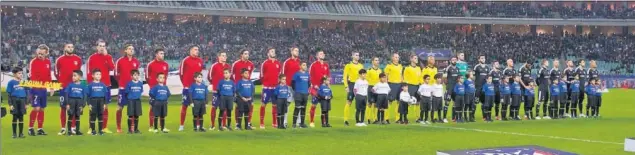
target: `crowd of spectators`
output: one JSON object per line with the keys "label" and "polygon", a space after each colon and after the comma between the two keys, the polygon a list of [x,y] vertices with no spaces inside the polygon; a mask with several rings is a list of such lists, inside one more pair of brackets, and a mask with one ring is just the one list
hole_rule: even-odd
{"label": "crowd of spectators", "polygon": [[51,49],[51,57],[54,58],[62,54],[61,50],[64,43],[74,43],[77,53],[84,59],[94,51],[93,47],[96,40],[103,39],[108,43],[108,51],[116,57],[122,56],[119,51],[124,44],[133,44],[141,62],[151,61],[153,48],[164,47],[167,51],[166,59],[179,60],[187,55],[187,48],[197,44],[206,63],[214,62],[217,51],[222,50],[228,51],[230,62],[238,59],[238,50],[245,49],[252,51],[251,60],[258,66],[266,57],[265,50],[270,47],[277,48],[277,58],[283,60],[289,57],[288,49],[293,46],[299,47],[302,59],[306,62],[320,49],[326,52],[327,60],[334,70],[341,70],[349,60],[351,51],[359,51],[366,63],[371,57],[379,57],[384,62],[389,61],[390,53],[397,52],[401,54],[403,62],[407,61],[406,56],[416,48],[439,49],[451,49],[455,52],[465,52],[469,62],[474,64],[478,55],[486,55],[488,59],[502,61],[511,58],[518,62],[535,62],[542,58],[562,58],[566,56],[575,56],[579,58],[594,59],[622,63],[615,71],[625,68],[632,72],[631,64],[635,63],[635,36],[573,35],[557,36],[550,34],[537,35],[510,33],[494,33],[474,32],[466,34],[452,30],[422,31],[409,30],[406,26],[389,29],[345,29],[269,28],[254,24],[217,24],[193,21],[183,23],[160,21],[149,21],[129,19],[120,19],[112,20],[100,19],[96,20],[83,17],[71,17],[60,15],[54,15],[37,18],[20,16],[4,16],[2,31],[3,35],[2,40],[3,55],[8,55],[9,59],[2,58],[3,66],[17,65],[31,57],[32,52],[38,44],[47,44]]}

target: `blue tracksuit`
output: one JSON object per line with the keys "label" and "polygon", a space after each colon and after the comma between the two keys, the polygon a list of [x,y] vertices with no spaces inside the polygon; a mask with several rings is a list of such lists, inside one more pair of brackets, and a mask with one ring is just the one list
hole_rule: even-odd
{"label": "blue tracksuit", "polygon": [[495,96],[495,88],[494,84],[486,83],[483,86],[482,91],[484,92],[485,96]]}
{"label": "blue tracksuit", "polygon": [[12,97],[26,98],[27,94],[27,88],[19,86],[20,82],[16,80],[12,80],[8,82],[6,92]]}
{"label": "blue tracksuit", "polygon": [[306,72],[298,72],[293,76],[292,83],[293,89],[295,93],[306,94],[308,94],[310,82],[309,84],[310,75]]}
{"label": "blue tracksuit", "polygon": [[248,98],[252,97],[255,93],[255,86],[252,81],[243,79],[243,80],[238,81],[238,83],[236,83],[236,87],[237,95],[240,97],[244,97]]}
{"label": "blue tracksuit", "polygon": [[499,87],[501,95],[510,95],[511,93],[511,88],[509,84],[507,83],[501,83]]}
{"label": "blue tracksuit", "polygon": [[194,100],[205,100],[207,99],[207,95],[209,92],[207,85],[200,83],[202,84],[197,84],[195,83],[191,85],[189,89],[189,94],[191,95],[191,99]]}
{"label": "blue tracksuit", "polygon": [[[101,98],[103,97],[105,99],[108,87],[104,84],[101,82],[91,82],[88,86],[87,93],[89,98]],[[108,95],[110,95],[109,93]]]}
{"label": "blue tracksuit", "polygon": [[275,97],[278,99],[286,99],[290,97],[290,91],[289,93],[290,88],[287,86],[281,86],[279,85],[275,88],[274,93]]}
{"label": "blue tracksuit", "polygon": [[163,85],[157,85],[152,88],[151,88],[149,93],[150,97],[154,100],[161,101],[167,101],[167,100],[171,94],[171,93],[167,86]]}
{"label": "blue tracksuit", "polygon": [[463,84],[458,84],[454,87],[453,91],[454,90],[455,95],[465,95],[466,92],[465,87]]}
{"label": "blue tracksuit", "polygon": [[468,94],[474,94],[476,90],[475,86],[473,81],[469,80],[465,80],[464,82],[465,88],[465,93]]}
{"label": "blue tracksuit", "polygon": [[220,95],[223,96],[233,96],[235,94],[236,90],[234,86],[234,82],[231,80],[222,80],[218,82],[217,86],[217,90],[218,90]]}
{"label": "blue tracksuit", "polygon": [[139,81],[135,82],[134,81],[130,81],[126,86],[124,91],[126,92],[126,96],[128,100],[139,100],[143,91],[143,82]]}
{"label": "blue tracksuit", "polygon": [[72,98],[84,99],[84,98],[87,94],[86,88],[83,84],[79,83],[80,84],[74,83],[70,83],[64,90],[67,97]]}
{"label": "blue tracksuit", "polygon": [[514,95],[521,95],[522,91],[521,86],[519,83],[515,82],[511,84],[511,94]]}

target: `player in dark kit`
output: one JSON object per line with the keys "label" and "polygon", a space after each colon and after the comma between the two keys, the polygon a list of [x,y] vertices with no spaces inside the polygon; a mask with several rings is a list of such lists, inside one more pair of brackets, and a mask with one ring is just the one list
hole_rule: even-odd
{"label": "player in dark kit", "polygon": [[80,124],[80,116],[83,112],[83,108],[86,102],[86,98],[87,92],[86,87],[82,84],[80,80],[83,74],[81,70],[76,70],[73,74],[73,83],[69,84],[64,91],[66,101],[67,99],[66,105],[67,113],[69,116],[67,123],[67,135],[73,135],[71,134],[79,135],[83,135],[80,130],[81,125]]}
{"label": "player in dark kit", "polygon": [[585,68],[585,62],[584,60],[580,60],[579,65],[575,70],[575,75],[578,77],[579,87],[578,99],[577,102],[572,102],[572,104],[578,104],[575,106],[579,109],[577,110],[580,112],[575,114],[580,114],[580,117],[586,117],[586,116],[583,112],[583,103],[585,96],[585,89],[588,81],[587,72]]}
{"label": "player in dark kit", "polygon": [[[484,55],[480,55],[478,60],[478,64],[473,68],[475,78],[474,82],[476,91],[475,94],[476,100],[474,100],[478,103],[483,103],[485,99],[485,95],[483,93],[483,86],[485,82],[486,84],[486,79],[491,70],[490,67],[485,64],[486,59]],[[482,110],[482,116],[485,116],[485,110]],[[475,104],[474,107],[476,106]]]}
{"label": "player in dark kit", "polygon": [[495,95],[493,101],[494,101],[494,105],[491,105],[495,108],[494,109],[496,120],[500,120],[499,114],[500,108],[501,99],[500,86],[502,73],[501,72],[499,69],[499,64],[496,60],[493,64],[492,69],[489,74],[492,78],[492,82],[495,88]]}
{"label": "player in dark kit", "polygon": [[251,116],[251,110],[253,102],[253,96],[255,93],[255,86],[249,78],[250,78],[251,71],[244,67],[240,72],[243,74],[236,84],[236,97],[237,97],[236,101],[237,105],[236,109],[239,114],[236,115],[237,119],[236,124],[236,128],[240,131],[242,126],[241,121],[244,117],[244,124],[246,130],[252,130],[251,123],[250,124]]}
{"label": "player in dark kit", "polygon": [[308,102],[310,82],[310,76],[307,71],[307,63],[301,63],[301,69],[293,75],[291,85],[294,91],[293,95],[294,95],[293,99],[295,100],[295,107],[293,113],[293,119],[292,126],[295,128],[298,122],[298,118],[300,119],[299,124],[300,129],[309,127],[305,124],[306,108]]}
{"label": "player in dark kit", "polygon": [[565,106],[564,116],[567,117],[571,117],[571,114],[569,113],[569,109],[572,103],[571,94],[571,83],[575,78],[575,73],[573,61],[569,60],[567,62],[567,67],[564,71],[564,73],[563,75],[566,83],[567,89],[567,96]]}
{"label": "player in dark kit", "polygon": [[517,76],[517,72],[516,71],[513,67],[514,67],[514,64],[512,59],[508,59],[506,62],[506,68],[502,71],[503,75],[509,78],[508,80],[509,84],[515,83],[514,77]]}
{"label": "player in dark kit", "polygon": [[[89,105],[90,115],[89,119],[91,131],[90,134],[93,135],[100,134],[98,135],[102,135],[105,133],[99,129],[103,129],[103,119],[102,115],[108,103],[106,101],[106,94],[108,87],[100,81],[102,76],[100,70],[92,70],[93,81],[88,85],[87,92],[87,96],[89,100]],[[97,119],[97,129],[95,125]]]}
{"label": "player in dark kit", "polygon": [[[236,90],[234,86],[234,82],[231,79],[231,74],[228,68],[223,71],[224,79],[219,81],[216,86],[217,88],[214,90],[218,91],[218,95],[219,99],[217,99],[218,103],[217,103],[220,110],[218,117],[218,121],[219,130],[222,131],[225,129],[232,131],[231,124],[231,113],[233,109],[233,102],[235,101],[234,97]],[[222,120],[221,118],[222,115]]]}
{"label": "player in dark kit", "polygon": [[[441,120],[442,119],[444,123],[447,123],[447,113],[449,105],[449,102],[453,100],[455,97],[454,88],[457,83],[459,79],[459,71],[457,67],[456,68],[456,63],[457,59],[455,58],[451,58],[450,63],[450,65],[445,69],[446,76],[445,74],[446,80],[446,87],[445,103],[443,107],[443,114],[442,118],[438,118]],[[455,113],[454,108],[452,114],[455,115]]]}
{"label": "player in dark kit", "polygon": [[[168,88],[165,84],[165,74],[163,73],[157,73],[156,78],[157,85],[156,85],[150,89],[149,93],[152,103],[151,103],[154,116],[154,123],[155,121],[153,133],[157,133],[160,131],[164,133],[168,133],[168,130],[165,129],[165,118],[167,115],[167,109],[168,99],[171,94],[170,90]],[[157,130],[160,129],[156,126],[160,126],[161,130]],[[160,123],[159,121],[160,118]]]}
{"label": "player in dark kit", "polygon": [[193,74],[194,82],[190,86],[188,90],[188,99],[189,103],[192,107],[193,123],[195,125],[194,132],[205,132],[205,130],[202,126],[203,117],[206,113],[206,105],[209,100],[208,94],[209,94],[208,86],[202,83],[203,78],[201,73],[198,72]]}
{"label": "player in dark kit", "polygon": [[[27,104],[26,97],[28,96],[28,92],[27,88],[20,86],[21,81],[23,76],[22,69],[18,68],[11,70],[15,79],[8,82],[6,89],[9,99],[10,112],[13,116],[12,121],[12,134],[13,132],[12,138],[25,138],[23,131],[24,114],[26,114]],[[19,137],[17,133],[16,133],[19,129]]]}
{"label": "player in dark kit", "polygon": [[540,106],[542,105],[543,111],[542,109],[544,119],[549,119],[551,118],[547,115],[547,111],[549,104],[549,99],[550,95],[549,93],[551,82],[549,70],[547,68],[549,64],[550,63],[546,60],[542,60],[541,67],[539,71],[538,72],[538,76],[536,82],[539,88],[538,89],[538,103],[536,106],[536,115],[535,119],[539,120],[541,119],[540,114]]}
{"label": "player in dark kit", "polygon": [[290,91],[291,89],[290,87],[286,85],[286,79],[285,75],[279,75],[278,79],[279,83],[279,84],[275,89],[273,95],[274,93],[274,99],[277,109],[278,107],[277,114],[277,125],[278,129],[287,129],[284,125],[284,115],[286,112],[288,108],[288,98],[291,97]]}
{"label": "player in dark kit", "polygon": [[139,81],[140,74],[138,70],[133,70],[129,72],[132,76],[132,81],[128,82],[124,90],[127,101],[127,113],[129,118],[128,121],[128,135],[133,133],[138,134],[142,133],[138,129],[138,122],[139,118],[142,114],[141,97],[143,90],[143,82]]}
{"label": "player in dark kit", "polygon": [[529,86],[529,82],[533,81],[531,78],[531,74],[532,74],[531,70],[532,67],[530,62],[525,62],[521,68],[519,69],[519,73],[521,77],[521,81],[520,82],[522,90],[522,100],[523,102],[527,100],[527,96],[523,94],[527,91],[524,89]]}

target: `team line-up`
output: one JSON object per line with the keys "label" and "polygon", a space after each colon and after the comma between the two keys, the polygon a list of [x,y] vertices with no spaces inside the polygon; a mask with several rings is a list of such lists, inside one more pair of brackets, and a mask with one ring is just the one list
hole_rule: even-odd
{"label": "team line-up", "polygon": [[[360,60],[360,52],[352,52],[352,61],[345,66],[343,76],[347,99],[344,109],[344,124],[348,126],[350,107],[355,100],[355,126],[364,126],[371,124],[390,124],[390,111],[394,111],[395,123],[408,124],[408,107],[414,106],[415,114],[419,114],[417,124],[447,123],[447,112],[452,101],[452,120],[459,123],[475,121],[476,104],[481,103],[483,121],[492,122],[492,107],[497,120],[507,120],[509,110],[509,120],[520,120],[520,104],[524,102],[525,119],[540,119],[540,108],[542,104],[543,119],[574,117],[599,116],[601,97],[599,77],[594,60],[590,62],[590,68],[586,71],[583,59],[575,69],[572,61],[567,61],[567,67],[561,74],[558,60],[553,60],[553,69],[548,69],[549,61],[543,60],[536,80],[532,79],[530,63],[525,63],[517,73],[514,69],[512,60],[507,60],[505,69],[500,72],[498,61],[487,66],[484,55],[478,57],[478,64],[470,71],[462,53],[452,58],[444,74],[437,73],[434,57],[428,57],[425,67],[419,67],[418,55],[409,55],[410,64],[404,67],[399,62],[399,54],[393,54],[390,62],[382,71],[379,67],[379,57],[372,58],[372,67],[365,69]],[[144,90],[139,71],[139,62],[134,56],[134,48],[131,44],[124,45],[123,56],[114,62],[106,49],[105,41],[98,40],[97,52],[89,57],[86,66],[87,85],[82,84],[81,58],[74,54],[74,44],[64,44],[64,54],[56,59],[54,74],[63,87],[60,93],[60,123],[62,128],[58,135],[84,135],[80,130],[80,116],[85,106],[89,107],[90,128],[88,132],[93,135],[112,133],[108,128],[108,104],[110,100],[110,80],[107,73],[114,70],[119,85],[118,106],[116,113],[117,132],[122,133],[121,123],[124,106],[127,113],[127,134],[139,134],[138,124],[142,111],[141,95]],[[240,50],[240,58],[230,66],[227,62],[227,54],[223,50],[217,53],[217,62],[211,65],[207,76],[210,86],[205,85],[201,72],[205,68],[197,46],[192,46],[187,57],[180,64],[179,74],[183,87],[179,131],[183,131],[188,108],[191,107],[193,119],[192,125],[195,132],[205,132],[203,117],[211,100],[210,118],[211,122],[209,130],[232,130],[232,111],[235,119],[235,129],[252,130],[251,122],[255,90],[255,85],[249,78],[255,67],[249,59],[249,50]],[[287,109],[290,102],[295,102],[292,123],[293,128],[307,128],[305,121],[308,98],[312,100],[309,126],[314,128],[314,117],[317,104],[321,109],[321,127],[330,127],[329,114],[331,107],[332,92],[330,88],[330,67],[324,60],[325,52],[316,51],[317,60],[309,66],[299,60],[299,49],[294,47],[290,49],[291,57],[281,64],[276,58],[276,50],[272,48],[267,49],[267,59],[261,64],[260,77],[263,85],[262,89],[260,113],[260,128],[264,130],[265,106],[272,102],[272,128],[287,129]],[[15,78],[8,83],[7,89],[12,117],[13,138],[23,138],[23,123],[29,101],[31,106],[28,135],[47,135],[43,128],[48,89],[42,88],[25,88],[19,85],[22,80],[22,69],[15,68],[12,72]],[[150,105],[149,116],[150,132],[170,132],[165,127],[168,99],[171,94],[165,83],[169,66],[163,59],[165,53],[164,49],[155,49],[155,59],[147,64],[145,79],[149,85]],[[51,82],[50,62],[47,58],[49,49],[46,45],[40,45],[36,50],[37,57],[30,61],[29,77],[31,81]],[[538,87],[538,103],[533,114],[535,87]],[[586,115],[582,114],[585,92],[587,96]],[[35,122],[39,123],[37,131],[33,128]]]}

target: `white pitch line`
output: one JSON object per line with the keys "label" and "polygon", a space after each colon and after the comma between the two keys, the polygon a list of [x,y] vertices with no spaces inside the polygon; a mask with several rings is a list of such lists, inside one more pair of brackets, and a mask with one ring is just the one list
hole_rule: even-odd
{"label": "white pitch line", "polygon": [[451,129],[458,130],[471,131],[488,133],[492,133],[510,135],[515,135],[533,137],[538,137],[556,139],[585,142],[594,143],[609,144],[620,145],[624,145],[624,143],[615,142],[611,142],[594,140],[582,139],[566,137],[552,136],[547,135],[529,134],[513,132],[508,132],[491,130],[477,129],[468,128],[454,127],[439,126],[433,125],[421,125],[421,126],[434,128]]}
{"label": "white pitch line", "polygon": [[[477,129],[467,128],[455,127],[451,127],[432,125],[425,125],[417,124],[424,127],[436,128],[449,129],[457,130],[472,131],[477,132],[492,133],[510,135],[515,135],[533,137],[538,137],[554,139],[566,140],[583,142],[594,143],[607,144],[620,145],[624,145],[624,143],[617,142],[613,142],[594,140],[582,139],[566,137],[553,136],[545,135],[529,134],[513,132],[508,132],[491,130]],[[343,117],[333,116],[330,117],[333,118],[343,119]]]}

